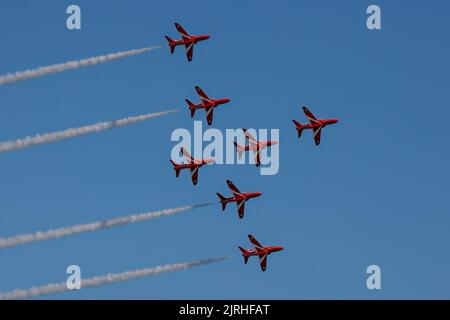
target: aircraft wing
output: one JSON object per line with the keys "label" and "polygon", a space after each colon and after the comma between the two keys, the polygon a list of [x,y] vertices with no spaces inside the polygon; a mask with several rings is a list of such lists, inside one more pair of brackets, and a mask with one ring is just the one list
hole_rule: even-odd
{"label": "aircraft wing", "polygon": [[191,164],[192,163],[196,161],[195,160],[192,156],[186,149],[182,147],[181,150],[181,152],[185,158],[189,160]]}
{"label": "aircraft wing", "polygon": [[233,193],[233,194],[237,195],[241,195],[241,193],[239,189],[229,180],[226,181],[229,188]]}
{"label": "aircraft wing", "polygon": [[315,128],[314,127],[313,131],[315,143],[316,145],[320,145],[321,138],[321,134],[322,126],[319,127]]}
{"label": "aircraft wing", "polygon": [[207,108],[206,109],[206,113],[207,121],[208,125],[211,125],[213,121],[213,111],[214,107],[209,107]]}
{"label": "aircraft wing", "polygon": [[310,112],[308,108],[304,106],[303,109],[303,110],[305,114],[308,118],[311,123],[311,124],[315,124],[319,123],[319,122],[315,116]]}
{"label": "aircraft wing", "polygon": [[254,152],[255,154],[255,162],[256,166],[260,166],[261,162],[260,156],[260,152],[261,150],[259,149]]}
{"label": "aircraft wing", "polygon": [[260,264],[262,271],[265,271],[266,270],[267,262],[267,258],[268,254],[266,253],[262,254],[259,255],[260,260]]}
{"label": "aircraft wing", "polygon": [[255,248],[263,250],[264,248],[252,235],[248,235],[248,237],[250,241],[255,247]]}
{"label": "aircraft wing", "polygon": [[198,172],[199,166],[194,166],[196,167],[191,168],[191,176],[193,184],[196,185],[198,181]]}
{"label": "aircraft wing", "polygon": [[250,134],[250,132],[246,129],[241,129],[244,131],[244,135],[247,140],[249,140],[250,144],[254,145],[258,145],[258,141],[254,138],[254,136]]}
{"label": "aircraft wing", "polygon": [[193,55],[194,44],[192,41],[191,43],[187,43],[185,44],[186,48],[186,53],[188,61],[192,61]]}
{"label": "aircraft wing", "polygon": [[175,23],[175,26],[177,30],[180,34],[182,36],[183,40],[187,40],[192,38],[188,32],[178,23]]}
{"label": "aircraft wing", "polygon": [[245,208],[245,200],[241,200],[236,202],[237,203],[239,218],[241,218],[241,220],[244,216]]}
{"label": "aircraft wing", "polygon": [[197,92],[197,93],[203,101],[209,102],[211,101],[210,99],[205,93],[199,86],[195,86],[195,88]]}

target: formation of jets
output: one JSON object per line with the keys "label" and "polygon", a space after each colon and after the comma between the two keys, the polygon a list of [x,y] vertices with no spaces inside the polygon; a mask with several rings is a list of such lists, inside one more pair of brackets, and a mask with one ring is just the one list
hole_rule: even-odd
{"label": "formation of jets", "polygon": [[[205,109],[208,126],[213,124],[213,113],[215,108],[230,102],[230,98],[221,98],[217,99],[208,97],[205,93],[199,86],[195,86],[196,91],[201,101],[199,104],[195,104],[186,98],[185,100],[188,105],[192,119],[197,109]],[[243,146],[234,141],[235,150],[238,152],[238,157],[241,158],[244,152],[253,152],[255,163],[258,168],[261,164],[261,151],[278,143],[278,141],[269,140],[265,141],[256,139],[247,129],[242,129],[247,143]],[[230,180],[226,180],[227,184],[232,193],[232,197],[225,197],[221,194],[217,192],[222,208],[224,212],[228,203],[236,203],[238,214],[240,219],[244,218],[245,208],[245,203],[249,200],[261,196],[261,192],[241,192]],[[175,27],[181,36],[181,40],[174,40],[165,35],[172,55],[178,45],[184,45],[186,49],[187,60],[192,62],[194,45],[201,41],[207,40],[211,37],[205,34],[201,35],[191,35],[179,24],[175,22]],[[292,120],[295,125],[299,139],[304,129],[312,129],[314,139],[316,146],[320,145],[322,128],[337,123],[339,119],[317,119],[308,108],[304,106],[303,111],[306,116],[309,120],[309,124],[302,124],[295,120]],[[267,258],[271,253],[283,250],[284,248],[280,246],[262,246],[252,235],[248,235],[249,240],[253,245],[255,249],[246,249],[239,247],[246,264],[250,256],[258,256],[260,261],[261,270],[265,272],[267,264]],[[181,170],[188,169],[191,173],[192,184],[197,185],[199,168],[205,165],[214,163],[214,159],[195,159],[186,149],[181,148],[181,153],[188,162],[179,164],[171,160],[177,178]]]}

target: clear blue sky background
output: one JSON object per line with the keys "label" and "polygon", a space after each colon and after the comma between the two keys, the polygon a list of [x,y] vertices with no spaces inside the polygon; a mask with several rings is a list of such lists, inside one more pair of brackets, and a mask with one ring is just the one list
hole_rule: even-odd
{"label": "clear blue sky background", "polygon": [[[85,277],[212,256],[231,255],[229,261],[170,274],[52,296],[59,299],[123,298],[128,299],[266,298],[271,299],[350,298],[450,298],[450,278],[448,182],[450,157],[448,128],[450,93],[448,1],[375,1],[382,7],[382,31],[369,31],[366,27],[366,8],[373,1],[169,1],[75,1],[82,9],[82,31],[68,31],[65,26],[67,1],[17,1],[0,4],[1,74],[91,56],[152,45],[164,45],[163,49],[105,64],[0,87],[0,141],[175,107],[183,109],[180,113],[125,128],[0,155],[0,236],[4,237],[134,213],[217,200],[215,192],[228,193],[225,180],[230,177],[243,191],[263,191],[263,196],[248,203],[245,220],[238,220],[234,206],[221,213],[220,204],[179,215],[109,230],[0,250],[0,292],[66,280],[65,267],[77,263]],[[277,176],[260,176],[255,166],[219,166],[202,168],[198,187],[193,187],[185,171],[177,180],[168,161],[172,146],[170,135],[175,128],[193,128],[183,98],[196,99],[194,88],[198,83],[213,97],[229,96],[232,103],[216,111],[214,127],[221,129],[245,127],[280,128],[281,169]],[[180,21],[190,33],[211,33],[211,40],[197,45],[193,63],[187,63],[183,50],[170,57],[163,35],[176,36],[174,21]],[[320,148],[315,146],[309,131],[298,141],[291,118],[306,121],[299,106],[307,105],[320,117],[338,117],[342,122],[324,130]],[[260,272],[256,259],[244,266],[237,245],[249,246],[247,234],[252,233],[264,244],[284,245],[286,251],[270,256],[267,273]],[[382,269],[382,291],[369,291],[366,287],[366,267],[377,263]]]}

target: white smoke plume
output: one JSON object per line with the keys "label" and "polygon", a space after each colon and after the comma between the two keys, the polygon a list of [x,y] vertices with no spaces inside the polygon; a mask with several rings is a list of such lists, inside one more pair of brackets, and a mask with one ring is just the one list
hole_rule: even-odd
{"label": "white smoke plume", "polygon": [[118,52],[89,58],[80,60],[71,61],[64,63],[57,64],[21,71],[0,76],[0,85],[12,83],[26,80],[50,74],[57,73],[72,69],[77,69],[83,67],[90,66],[135,55],[140,54],[160,48],[160,46],[155,46],[153,47],[149,47]]}
{"label": "white smoke plume", "polygon": [[58,238],[69,236],[76,234],[112,228],[132,223],[140,222],[149,220],[164,216],[174,215],[175,214],[188,211],[212,204],[210,203],[201,204],[181,207],[137,214],[128,215],[107,220],[91,222],[92,223],[81,224],[44,231],[38,231],[34,233],[18,235],[7,238],[0,238],[0,249],[41,241]]}
{"label": "white smoke plume", "polygon": [[12,141],[0,142],[0,153],[7,152],[39,145],[56,142],[62,140],[72,138],[78,136],[99,132],[136,123],[139,122],[148,120],[172,113],[179,111],[178,109],[171,110],[130,117],[113,121],[101,122],[91,125],[75,128],[71,128],[64,130],[50,133],[40,134],[34,136],[30,136]]}
{"label": "white smoke plume", "polygon": [[[217,258],[211,258],[181,263],[163,265],[151,268],[140,269],[121,273],[111,273],[104,275],[85,279],[81,279],[81,289],[91,287],[131,280],[133,279],[150,276],[157,275],[162,273],[173,272],[194,267],[208,264],[228,259],[228,257],[219,257]],[[53,283],[38,287],[32,287],[28,289],[18,289],[8,292],[0,293],[0,300],[4,300],[25,299],[40,296],[71,291],[67,286],[65,282]]]}

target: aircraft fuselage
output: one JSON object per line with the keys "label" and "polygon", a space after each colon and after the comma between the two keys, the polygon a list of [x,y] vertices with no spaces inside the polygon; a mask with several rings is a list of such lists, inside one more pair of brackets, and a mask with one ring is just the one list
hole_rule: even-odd
{"label": "aircraft fuselage", "polygon": [[197,109],[213,107],[216,107],[223,104],[229,103],[232,100],[228,98],[221,98],[219,99],[210,99],[202,101],[202,103],[195,105],[196,110]]}
{"label": "aircraft fuselage", "polygon": [[246,201],[250,199],[258,197],[262,195],[262,193],[258,192],[248,192],[246,193],[242,193],[239,195],[235,195],[234,197],[228,198],[225,199],[224,202],[235,202],[242,201],[242,200]]}
{"label": "aircraft fuselage", "polygon": [[247,250],[248,254],[246,255],[251,256],[258,256],[262,254],[266,254],[267,253],[269,255],[274,252],[282,251],[285,248],[281,246],[267,246],[260,249],[251,249]]}
{"label": "aircraft fuselage", "polygon": [[208,35],[198,35],[194,36],[190,36],[190,38],[183,39],[179,40],[173,40],[173,42],[176,46],[181,45],[186,45],[195,44],[201,41],[203,41],[208,39],[211,37]]}

